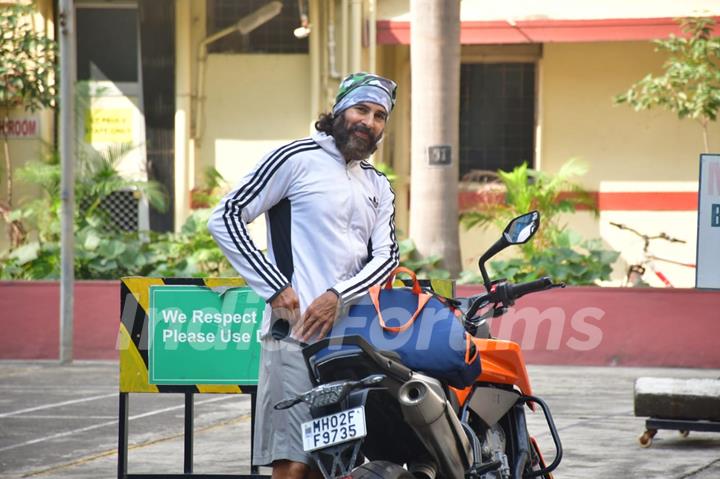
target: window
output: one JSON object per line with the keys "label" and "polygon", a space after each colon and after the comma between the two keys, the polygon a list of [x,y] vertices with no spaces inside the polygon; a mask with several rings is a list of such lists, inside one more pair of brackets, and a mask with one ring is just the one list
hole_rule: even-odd
{"label": "window", "polygon": [[532,167],[534,156],[535,93],[535,63],[484,63],[462,64],[461,69],[460,145],[460,178],[476,170],[503,170],[508,171],[526,161]]}
{"label": "window", "polygon": [[174,224],[174,209],[173,205],[175,194],[174,159],[175,73],[175,0],[140,0],[139,5],[141,56],[143,87],[143,99],[145,119],[145,141],[148,176],[164,185],[170,198],[170,207],[163,212],[150,208],[149,216],[150,228],[154,231],[172,231]]}
{"label": "window", "polygon": [[138,82],[137,10],[133,8],[87,8],[79,4],[76,12],[77,30],[77,77],[78,81],[91,80],[108,80],[114,82]]}
{"label": "window", "polygon": [[[299,39],[294,36],[293,32],[300,24],[300,14],[297,0],[283,0],[283,8],[279,14],[247,35],[243,36],[238,31],[210,44],[208,48],[208,53],[308,53],[308,38]],[[268,3],[268,0],[207,0],[207,34],[211,35],[237,22],[242,18]]]}

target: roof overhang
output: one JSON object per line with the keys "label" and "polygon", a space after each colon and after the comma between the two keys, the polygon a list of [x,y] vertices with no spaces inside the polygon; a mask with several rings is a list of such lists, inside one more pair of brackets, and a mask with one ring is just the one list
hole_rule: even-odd
{"label": "roof overhang", "polygon": [[[531,43],[574,42],[643,41],[665,38],[672,34],[678,35],[681,33],[676,19],[668,17],[661,18],[645,18],[570,20],[562,19],[515,20],[461,21],[461,44],[508,44]],[[410,21],[378,20],[377,25],[377,41],[381,44],[410,44]],[[715,21],[720,25],[720,17],[714,16]]]}

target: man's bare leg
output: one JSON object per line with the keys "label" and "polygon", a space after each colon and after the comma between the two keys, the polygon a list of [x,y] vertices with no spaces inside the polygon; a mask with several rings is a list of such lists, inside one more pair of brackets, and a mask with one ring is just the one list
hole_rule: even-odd
{"label": "man's bare leg", "polygon": [[311,468],[304,463],[285,460],[274,461],[272,465],[272,479],[322,479],[322,474],[316,469]]}

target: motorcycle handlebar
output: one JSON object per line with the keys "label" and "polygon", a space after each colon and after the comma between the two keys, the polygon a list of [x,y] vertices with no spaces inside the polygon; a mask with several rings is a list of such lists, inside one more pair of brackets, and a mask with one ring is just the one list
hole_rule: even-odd
{"label": "motorcycle handlebar", "polygon": [[537,280],[515,285],[511,283],[498,283],[490,292],[480,296],[471,298],[471,305],[466,314],[466,318],[473,318],[480,308],[490,304],[501,304],[505,307],[511,306],[515,300],[527,294],[544,290],[556,287],[565,287],[564,283],[555,284],[550,277],[544,277]]}
{"label": "motorcycle handlebar", "polygon": [[508,298],[513,300],[532,292],[540,291],[551,288],[553,285],[553,280],[549,277],[544,277],[537,280],[525,283],[515,285],[509,284],[508,287]]}

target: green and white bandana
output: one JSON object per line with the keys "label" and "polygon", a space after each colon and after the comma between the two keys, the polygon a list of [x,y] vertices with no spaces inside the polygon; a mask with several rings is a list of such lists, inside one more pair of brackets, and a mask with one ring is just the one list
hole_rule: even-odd
{"label": "green and white bandana", "polygon": [[389,115],[395,104],[397,84],[393,81],[371,73],[360,72],[351,74],[344,78],[339,87],[332,113],[336,115],[353,106],[359,103],[365,102],[369,102],[377,104],[383,107]]}

